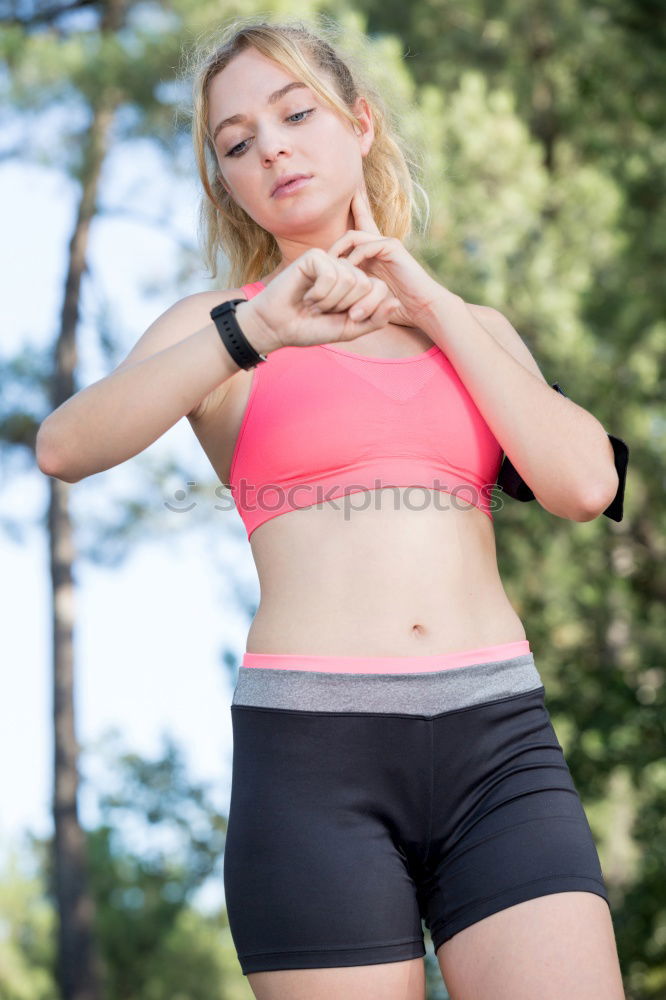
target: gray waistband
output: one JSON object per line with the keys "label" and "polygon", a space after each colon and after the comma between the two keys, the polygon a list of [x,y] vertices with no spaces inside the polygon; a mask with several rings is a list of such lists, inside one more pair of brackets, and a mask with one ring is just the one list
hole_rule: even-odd
{"label": "gray waistband", "polygon": [[231,705],[309,711],[394,713],[431,716],[450,710],[500,699],[543,687],[542,681],[531,652],[508,659],[424,673],[384,673],[376,674],[321,672],[316,671],[251,667],[240,667]]}

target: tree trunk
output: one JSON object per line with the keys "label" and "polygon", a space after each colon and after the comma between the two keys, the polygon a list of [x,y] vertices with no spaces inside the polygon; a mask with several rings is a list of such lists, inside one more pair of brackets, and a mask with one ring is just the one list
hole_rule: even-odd
{"label": "tree trunk", "polygon": [[[103,993],[103,971],[95,935],[95,907],[87,876],[85,835],[79,821],[77,803],[79,780],[74,701],[73,629],[75,620],[73,566],[75,555],[72,525],[69,510],[69,484],[51,477],[48,519],[50,546],[50,567],[52,583],[54,758],[53,812],[55,833],[53,862],[54,889],[58,918],[56,977],[63,1000],[101,1000]],[[100,175],[115,108],[105,107],[96,110],[91,124],[82,170],[82,191],[77,218],[69,247],[69,261],[59,336],[55,348],[53,409],[75,393],[74,377],[77,361],[76,331],[78,322],[81,279],[85,270],[90,224],[93,217]]]}

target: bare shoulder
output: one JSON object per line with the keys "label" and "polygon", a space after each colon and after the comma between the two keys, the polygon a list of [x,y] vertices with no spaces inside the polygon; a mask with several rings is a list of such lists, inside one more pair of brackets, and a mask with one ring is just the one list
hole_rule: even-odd
{"label": "bare shoulder", "polygon": [[244,297],[240,289],[228,289],[199,292],[191,294],[175,302],[154,320],[141,336],[125,358],[117,365],[116,370],[143,360],[181,341],[211,322],[209,314],[214,305],[232,298]]}
{"label": "bare shoulder", "polygon": [[[164,350],[187,338],[211,322],[210,311],[215,305],[233,298],[244,298],[241,288],[205,291],[190,294],[175,302],[153,321],[141,336],[125,358],[116,367],[116,371],[126,366],[135,364]],[[201,400],[188,416],[196,419],[210,403],[212,399],[222,398],[226,395],[235,376],[231,377]]]}
{"label": "bare shoulder", "polygon": [[498,342],[509,353],[526,368],[543,381],[547,382],[534,357],[522,337],[503,313],[494,307],[465,302],[472,315]]}

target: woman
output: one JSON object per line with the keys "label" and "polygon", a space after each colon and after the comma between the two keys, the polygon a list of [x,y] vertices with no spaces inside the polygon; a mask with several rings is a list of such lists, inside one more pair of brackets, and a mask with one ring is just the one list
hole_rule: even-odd
{"label": "woman", "polygon": [[[234,288],[187,297],[161,316],[112,375],[67,402],[44,429],[42,469],[72,481],[131,457],[186,414],[221,481],[230,485],[249,538],[261,584],[261,604],[252,623],[231,706],[234,740],[233,781],[224,867],[227,910],[241,968],[259,1000],[322,998],[416,1000],[425,996],[423,919],[430,931],[443,977],[453,1000],[620,999],[623,993],[606,887],[589,826],[544,703],[544,688],[523,626],[501,584],[495,555],[492,494],[504,449],[547,511],[582,522],[602,514],[621,488],[607,434],[595,417],[550,388],[526,346],[502,314],[470,304],[425,271],[400,242],[410,229],[413,191],[409,163],[379,98],[367,81],[360,87],[327,39],[295,24],[242,23],[203,61],[196,71],[193,131],[205,197],[203,215],[210,263],[221,244],[231,261]],[[84,438],[91,407],[116,419],[111,439]],[[146,386],[158,383],[162,391],[143,403],[142,421],[125,418],[123,404],[143,400]]]}

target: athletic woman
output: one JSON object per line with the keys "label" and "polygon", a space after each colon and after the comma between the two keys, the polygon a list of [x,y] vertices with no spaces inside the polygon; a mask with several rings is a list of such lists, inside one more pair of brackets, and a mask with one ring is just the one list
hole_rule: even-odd
{"label": "athletic woman", "polygon": [[495,308],[470,304],[416,261],[402,241],[410,232],[414,190],[409,158],[378,93],[323,35],[305,25],[243,21],[202,58],[194,76],[193,132],[204,193],[202,217],[209,263],[221,247],[231,264],[232,288],[187,296],[152,325],[113,374],[56,410],[44,432],[42,469],[73,482],[142,451],[185,414],[221,482],[230,487],[249,539],[262,590],[232,697],[233,777],[223,873],[228,917],[240,964],[258,1000],[423,1000],[425,989],[423,919],[452,1000],[621,1000],[624,996],[606,885],[590,827],[545,705],[545,690],[523,625],[498,576],[493,527],[497,476],[504,456],[547,512],[582,522],[607,512],[623,490],[608,435],[596,417],[550,387],[520,336]]}

